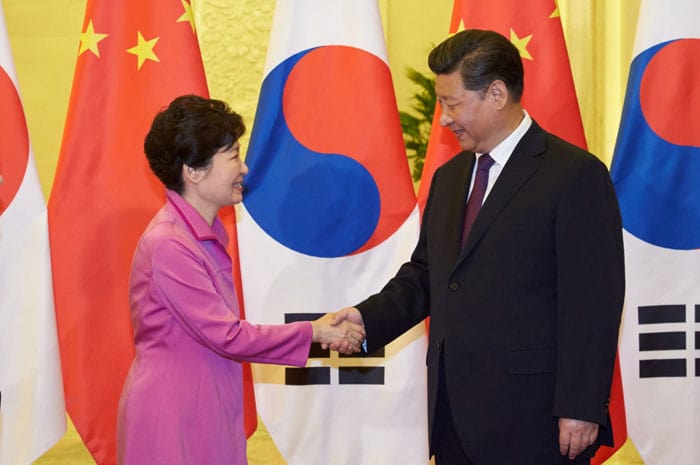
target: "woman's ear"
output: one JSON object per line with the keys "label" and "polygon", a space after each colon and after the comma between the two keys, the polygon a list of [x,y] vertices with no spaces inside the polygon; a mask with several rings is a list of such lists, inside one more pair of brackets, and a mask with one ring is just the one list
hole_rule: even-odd
{"label": "woman's ear", "polygon": [[182,171],[183,179],[187,180],[192,183],[198,183],[201,179],[203,174],[202,170],[183,164]]}

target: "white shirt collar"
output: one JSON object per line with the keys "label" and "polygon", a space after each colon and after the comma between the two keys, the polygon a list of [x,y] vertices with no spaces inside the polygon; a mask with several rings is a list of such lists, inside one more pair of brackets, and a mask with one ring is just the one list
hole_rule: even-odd
{"label": "white shirt collar", "polygon": [[[532,120],[526,110],[523,110],[523,118],[520,123],[513,132],[489,152],[490,155],[498,165],[503,166],[506,164],[516,146],[524,135],[529,129],[532,123]],[[476,155],[477,159],[483,154],[477,153]]]}

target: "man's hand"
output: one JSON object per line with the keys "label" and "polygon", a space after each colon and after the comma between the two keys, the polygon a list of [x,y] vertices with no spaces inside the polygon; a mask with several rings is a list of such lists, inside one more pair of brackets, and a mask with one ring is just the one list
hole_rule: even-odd
{"label": "man's hand", "polygon": [[560,451],[562,455],[568,455],[568,458],[572,460],[580,454],[585,449],[589,446],[594,443],[598,435],[599,425],[595,423],[579,420],[564,418],[559,418],[559,441]]}
{"label": "man's hand", "polygon": [[[347,307],[337,312],[330,314],[332,317],[331,324],[334,326],[349,322],[362,328],[362,339],[359,343],[360,347],[364,340],[365,336],[363,319],[358,309],[354,307]],[[349,354],[357,351],[348,352],[342,344],[336,342],[332,342],[328,344],[321,344],[324,349],[330,348],[331,350],[335,350],[343,354]]]}
{"label": "man's hand", "polygon": [[349,354],[361,351],[361,345],[365,338],[364,327],[350,320],[345,320],[335,321],[334,314],[327,314],[316,320],[312,321],[313,334],[312,341],[320,343],[324,349],[331,348],[345,354]]}

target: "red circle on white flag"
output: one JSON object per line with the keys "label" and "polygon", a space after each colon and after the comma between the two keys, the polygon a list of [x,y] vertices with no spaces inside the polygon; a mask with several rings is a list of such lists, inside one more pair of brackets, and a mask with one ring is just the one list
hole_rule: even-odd
{"label": "red circle on white flag", "polygon": [[700,119],[700,92],[697,87],[698,78],[700,78],[700,39],[678,39],[661,48],[650,61],[640,83],[640,102],[643,113],[649,125],[658,136],[674,145],[700,147],[700,133],[697,129],[697,123]]}
{"label": "red circle on white flag", "polygon": [[16,88],[12,80],[2,67],[0,67],[0,112],[0,173],[4,179],[0,187],[0,214],[4,213],[13,200],[22,183],[28,162],[29,150],[28,134],[25,117],[20,99]]}

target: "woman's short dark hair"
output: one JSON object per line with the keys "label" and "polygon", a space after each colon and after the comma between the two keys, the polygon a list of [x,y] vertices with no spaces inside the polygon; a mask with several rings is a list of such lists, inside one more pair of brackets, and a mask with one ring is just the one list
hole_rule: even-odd
{"label": "woman's short dark hair", "polygon": [[195,168],[208,166],[213,156],[222,148],[229,148],[245,133],[245,126],[241,116],[230,109],[225,102],[193,95],[186,95],[175,98],[170,105],[155,116],[144,143],[144,150],[150,166],[154,173],[167,188],[182,194],[184,187],[182,176],[183,164]]}
{"label": "woman's short dark hair", "polygon": [[467,90],[487,90],[490,84],[495,80],[500,80],[504,82],[513,100],[518,103],[522,96],[524,81],[524,74],[522,62],[518,49],[505,37],[494,31],[472,29],[459,32],[439,44],[431,52],[428,59],[429,68],[436,74],[449,74],[459,69],[463,84]]}

